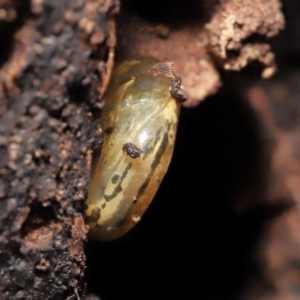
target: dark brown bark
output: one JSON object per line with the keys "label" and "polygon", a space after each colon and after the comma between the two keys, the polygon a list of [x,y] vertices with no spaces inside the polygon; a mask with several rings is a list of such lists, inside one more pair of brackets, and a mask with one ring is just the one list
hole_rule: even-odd
{"label": "dark brown bark", "polygon": [[[116,38],[114,18],[119,8],[118,0],[0,0],[0,299],[84,299],[86,283],[88,292],[86,299],[166,299],[180,297],[184,299],[246,299],[291,300],[299,298],[299,200],[299,115],[299,22],[300,6],[296,0],[283,2],[288,27],[273,44],[270,40],[285,26],[280,2],[276,0],[232,0],[208,1],[155,0],[147,1],[123,0],[121,12],[118,16]],[[114,61],[116,39],[118,43],[116,61],[137,56],[150,56],[174,62],[174,68],[191,96],[186,106],[197,106],[203,99],[217,91],[223,82],[222,91],[192,110],[183,110],[173,162],[152,205],[139,224],[126,236],[115,242],[104,244],[88,242],[87,247],[87,264],[84,251],[87,228],[83,223],[82,213],[94,148],[99,148],[101,137],[98,121]],[[277,69],[274,52],[279,63],[278,76],[263,83],[258,77],[270,77]],[[218,69],[238,71],[247,66],[247,70],[235,75]]]}
{"label": "dark brown bark", "polygon": [[85,287],[83,279],[85,264],[83,245],[87,230],[80,212],[88,178],[89,167],[87,163],[97,129],[97,122],[91,117],[98,114],[99,86],[106,84],[106,76],[112,66],[112,57],[115,43],[113,15],[118,8],[118,1],[4,1],[0,2],[0,38],[1,42],[0,101],[1,120],[0,125],[0,168],[1,172],[0,189],[1,204],[0,219],[0,266],[1,272],[0,299],[81,299],[85,292]]}

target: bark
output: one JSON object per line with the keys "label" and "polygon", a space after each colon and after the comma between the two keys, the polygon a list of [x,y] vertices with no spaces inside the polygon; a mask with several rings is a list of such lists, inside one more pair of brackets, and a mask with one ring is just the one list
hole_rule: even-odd
{"label": "bark", "polygon": [[[284,1],[287,29],[275,42],[271,41],[285,26],[280,0],[231,0],[209,1],[153,0],[149,1],[123,0],[120,13],[118,0],[0,0],[0,285],[0,299],[166,299],[180,297],[184,299],[251,299],[290,300],[299,298],[299,169],[299,84],[298,80],[299,66],[295,63],[299,58],[299,3],[295,1]],[[173,161],[154,202],[139,224],[129,234],[117,241],[104,244],[86,242],[87,230],[82,215],[93,154],[98,151],[102,138],[99,118],[114,62],[137,56],[150,56],[173,62],[176,73],[181,76],[190,97],[185,106],[198,108],[183,111]],[[264,83],[258,77],[270,78],[277,71],[279,76]],[[279,69],[274,55],[278,55]],[[239,75],[229,71],[242,71]]]}
{"label": "bark", "polygon": [[112,67],[113,48],[115,43],[113,15],[118,8],[118,1],[0,1],[1,68],[0,73],[0,110],[1,114],[0,129],[1,142],[0,151],[1,178],[0,183],[1,210],[0,219],[0,265],[1,272],[0,299],[82,299],[86,287],[83,280],[85,265],[83,246],[87,230],[80,212],[85,194],[85,189],[89,176],[88,160],[97,128],[92,116],[99,111],[97,102],[101,92],[100,86],[105,87],[107,81],[106,77]]}

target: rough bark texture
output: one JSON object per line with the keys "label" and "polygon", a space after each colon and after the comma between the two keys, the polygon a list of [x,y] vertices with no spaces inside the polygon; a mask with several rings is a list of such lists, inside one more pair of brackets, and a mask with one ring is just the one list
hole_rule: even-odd
{"label": "rough bark texture", "polygon": [[[272,45],[270,39],[285,27],[280,0],[232,0],[208,1],[158,0],[124,0],[117,21],[116,37],[114,17],[119,9],[118,0],[0,0],[0,299],[84,299],[87,285],[86,299],[166,299],[170,298],[232,300],[292,300],[300,298],[299,247],[299,185],[299,135],[300,106],[299,101],[299,23],[300,7],[297,1],[284,1],[287,29]],[[186,106],[197,106],[203,99],[217,91],[223,81],[223,90],[193,109],[183,110],[173,161],[154,202],[139,224],[129,234],[117,241],[105,244],[88,242],[86,250],[87,262],[84,251],[87,230],[81,214],[85,197],[93,151],[102,142],[98,123],[103,99],[114,62],[114,50],[117,39],[117,61],[134,56],[150,56],[174,62],[174,67],[190,94],[190,99]],[[279,57],[278,78],[262,83],[258,77],[270,77],[277,69],[273,52]],[[238,71],[248,66],[241,74],[221,71],[216,68]]]}
{"label": "rough bark texture", "polygon": [[276,65],[274,55],[270,49],[270,45],[266,42],[261,42],[254,40],[248,40],[251,36],[255,35],[267,38],[274,37],[278,32],[284,28],[284,18],[282,12],[280,11],[281,3],[279,0],[270,1],[266,0],[256,0],[252,1],[244,0],[220,0],[221,3],[211,21],[206,26],[207,31],[208,43],[210,50],[217,58],[221,60],[223,67],[227,70],[240,70],[252,62],[256,60],[260,61],[263,65],[262,78],[268,78],[273,76],[276,70]]}
{"label": "rough bark texture", "polygon": [[87,162],[97,127],[91,116],[97,109],[99,79],[105,86],[107,73],[112,66],[112,56],[115,40],[112,16],[118,8],[118,1],[22,1],[0,1],[0,38],[1,42],[0,101],[0,171],[1,175],[0,184],[1,209],[0,218],[0,269],[1,274],[0,299],[81,299],[85,290],[83,278],[85,266],[85,258],[83,246],[87,231],[81,214],[77,212],[82,205],[89,171]]}

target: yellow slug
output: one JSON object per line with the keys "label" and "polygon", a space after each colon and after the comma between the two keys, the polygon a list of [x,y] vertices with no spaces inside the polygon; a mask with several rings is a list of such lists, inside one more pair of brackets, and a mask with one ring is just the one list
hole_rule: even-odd
{"label": "yellow slug", "polygon": [[127,61],[118,66],[113,72],[110,86],[107,93],[106,104],[102,113],[101,124],[104,134],[101,156],[93,173],[88,189],[88,196],[86,202],[85,221],[90,226],[89,237],[96,240],[104,241],[118,238],[130,230],[136,223],[140,221],[143,214],[151,202],[168,168],[172,156],[176,134],[180,108],[180,102],[186,101],[187,97],[181,86],[181,78],[175,76],[170,62],[161,62],[151,58],[141,59]]}

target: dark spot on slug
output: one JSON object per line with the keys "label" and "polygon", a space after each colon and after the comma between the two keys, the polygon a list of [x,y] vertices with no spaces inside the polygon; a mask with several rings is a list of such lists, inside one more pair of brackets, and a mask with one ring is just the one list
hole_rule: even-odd
{"label": "dark spot on slug", "polygon": [[106,206],[106,203],[103,203],[101,207],[103,210]]}
{"label": "dark spot on slug", "polygon": [[159,165],[161,158],[165,151],[167,147],[168,143],[168,135],[167,133],[163,136],[160,147],[160,151],[159,151],[151,165],[151,171],[148,175],[146,179],[140,187],[138,191],[137,199],[139,196],[143,194],[148,185],[155,170],[158,165]]}
{"label": "dark spot on slug", "polygon": [[109,201],[116,197],[123,189],[122,186],[121,186],[124,179],[127,175],[132,165],[133,164],[128,164],[123,172],[123,173],[119,181],[111,195],[109,195],[103,194],[104,199],[107,201]]}
{"label": "dark spot on slug", "polygon": [[153,140],[153,138],[149,139],[145,146],[143,153],[143,159],[146,159],[149,154],[153,152],[156,147],[156,146],[159,141],[161,136],[162,128],[160,127],[156,132],[154,139],[154,143]]}
{"label": "dark spot on slug", "polygon": [[111,134],[114,130],[115,132],[115,127],[113,126],[109,126],[111,127],[106,128],[104,132],[107,134]]}
{"label": "dark spot on slug", "polygon": [[111,180],[113,184],[117,183],[118,179],[119,179],[120,175],[116,174],[112,176]]}
{"label": "dark spot on slug", "polygon": [[171,81],[170,92],[171,96],[177,100],[179,102],[183,102],[187,100],[188,98],[187,94],[185,92],[181,87],[181,78],[178,76],[177,76]]}
{"label": "dark spot on slug", "polygon": [[104,199],[107,201],[109,201],[117,196],[123,189],[121,185],[119,184],[118,184],[111,195],[109,195],[103,194]]}
{"label": "dark spot on slug", "polygon": [[99,220],[101,213],[101,209],[99,207],[95,207],[92,211],[90,216],[86,216],[85,220],[87,221],[85,222],[92,223],[97,222]]}
{"label": "dark spot on slug", "polygon": [[124,152],[125,153],[131,157],[131,158],[135,158],[140,157],[140,156],[143,151],[133,144],[131,143],[127,143],[123,145],[122,149]]}

